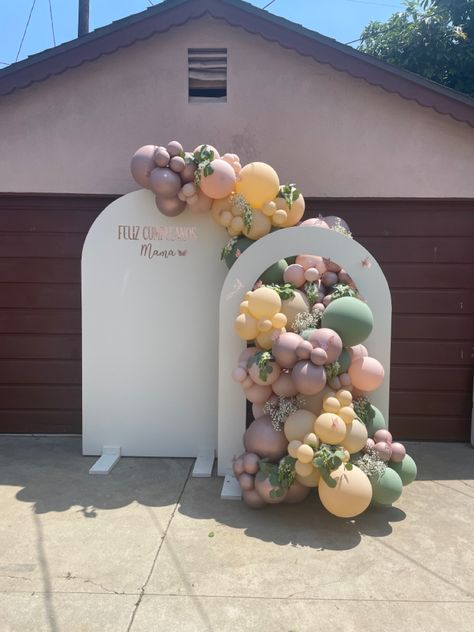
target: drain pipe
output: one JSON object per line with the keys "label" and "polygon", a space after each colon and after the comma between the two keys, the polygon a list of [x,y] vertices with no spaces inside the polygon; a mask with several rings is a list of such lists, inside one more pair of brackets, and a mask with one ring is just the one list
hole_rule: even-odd
{"label": "drain pipe", "polygon": [[79,0],[78,7],[78,37],[88,34],[89,30],[89,0]]}

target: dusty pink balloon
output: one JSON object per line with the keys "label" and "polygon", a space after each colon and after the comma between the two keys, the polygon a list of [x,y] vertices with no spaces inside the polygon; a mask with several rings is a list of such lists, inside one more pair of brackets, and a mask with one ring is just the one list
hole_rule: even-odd
{"label": "dusty pink balloon", "polygon": [[310,255],[304,254],[306,255],[298,255],[296,258],[296,263],[302,266],[305,270],[311,267],[315,267],[322,275],[326,270],[326,266],[322,257],[315,255]]}
{"label": "dusty pink balloon", "polygon": [[404,445],[398,442],[395,442],[391,444],[392,451],[391,458],[392,461],[398,463],[402,461],[406,455],[406,450]]}
{"label": "dusty pink balloon", "polygon": [[255,420],[265,415],[264,408],[265,404],[252,404],[252,414]]}
{"label": "dusty pink balloon", "polygon": [[367,357],[368,355],[368,351],[364,345],[360,344],[352,347],[348,347],[348,351],[350,356],[352,360],[353,359],[360,357]]}
{"label": "dusty pink balloon", "polygon": [[342,268],[338,274],[338,279],[340,283],[343,283],[348,285],[352,287],[355,287],[354,283],[352,279],[348,273],[344,270]]}
{"label": "dusty pink balloon", "polygon": [[378,455],[383,461],[387,462],[390,458],[392,453],[392,449],[390,444],[384,441],[379,441],[381,442],[376,442],[374,448]]}
{"label": "dusty pink balloon", "polygon": [[313,346],[310,342],[306,340],[302,340],[298,346],[296,350],[296,353],[299,359],[309,359],[313,350]]}
{"label": "dusty pink balloon", "polygon": [[254,453],[263,458],[267,458],[271,461],[276,461],[286,454],[288,442],[283,431],[276,431],[273,426],[270,416],[267,415],[252,422],[244,435],[244,443],[246,451]]}
{"label": "dusty pink balloon", "polygon": [[335,272],[329,271],[327,271],[322,275],[321,280],[323,284],[327,287],[330,287],[338,283],[338,276]]}
{"label": "dusty pink balloon", "polygon": [[304,277],[306,281],[311,282],[313,283],[318,281],[320,277],[320,274],[316,267],[312,267],[307,269],[304,273]]}
{"label": "dusty pink balloon", "polygon": [[160,167],[166,167],[168,164],[170,160],[170,156],[168,152],[165,147],[159,146],[158,146],[155,151],[154,158],[156,165]]}
{"label": "dusty pink balloon", "polygon": [[254,509],[258,509],[263,508],[266,504],[264,500],[260,496],[255,489],[248,491],[243,491],[242,497],[244,502],[250,507]]}
{"label": "dusty pink balloon", "polygon": [[237,477],[241,475],[244,471],[244,466],[243,455],[241,455],[233,461],[233,471],[235,476]]}
{"label": "dusty pink balloon", "polygon": [[245,396],[250,402],[255,403],[262,404],[268,400],[272,393],[272,386],[264,386],[257,384],[253,383],[250,387],[244,389]]}
{"label": "dusty pink balloon", "polygon": [[306,499],[310,492],[311,488],[301,484],[299,481],[295,480],[293,484],[289,488],[285,497],[283,501],[284,504],[295,504],[301,502]]}
{"label": "dusty pink balloon", "polygon": [[366,442],[366,444],[363,450],[365,451],[363,452],[368,452],[369,450],[374,449],[375,445],[375,441],[373,439],[369,438],[368,438]]}
{"label": "dusty pink balloon", "polygon": [[250,376],[247,376],[243,382],[241,382],[241,385],[244,390],[254,385],[254,383]]}
{"label": "dusty pink balloon", "polygon": [[255,355],[256,351],[257,353],[257,348],[253,346],[249,347],[246,347],[239,355],[238,360],[238,364],[240,367],[247,368],[247,363],[250,358]]}
{"label": "dusty pink balloon", "polygon": [[255,479],[255,489],[259,495],[266,503],[271,504],[277,504],[282,502],[286,496],[287,492],[286,489],[282,496],[273,496],[272,491],[276,489],[270,482],[269,478],[263,478],[258,475]]}
{"label": "dusty pink balloon", "polygon": [[175,156],[171,158],[169,165],[172,170],[177,173],[181,173],[184,169],[185,167],[185,163],[184,159],[180,156]]}
{"label": "dusty pink balloon", "polygon": [[192,154],[186,151],[185,160],[185,167],[180,174],[181,179],[183,183],[194,182],[195,172],[197,168],[196,164],[193,160]]}
{"label": "dusty pink balloon", "polygon": [[186,207],[186,203],[182,202],[178,197],[163,197],[157,195],[155,198],[155,202],[158,209],[162,214],[168,217],[175,217],[179,215],[183,212]]}
{"label": "dusty pink balloon", "polygon": [[279,365],[283,368],[292,368],[298,360],[296,350],[303,339],[297,334],[290,332],[283,332],[274,343],[272,347],[272,353]]}
{"label": "dusty pink balloon", "polygon": [[374,358],[368,357],[359,357],[352,360],[351,364],[348,370],[353,385],[359,389],[368,392],[375,390],[381,385],[384,379],[384,369],[381,363]]}
{"label": "dusty pink balloon", "polygon": [[320,218],[310,218],[301,222],[300,226],[313,226],[321,228],[329,228],[328,224],[322,219]]}
{"label": "dusty pink balloon", "polygon": [[292,379],[290,374],[286,372],[282,372],[279,377],[277,381],[272,385],[272,389],[276,395],[284,397],[293,397],[297,395],[298,391]]}
{"label": "dusty pink balloon", "polygon": [[305,282],[305,270],[301,265],[297,264],[290,264],[285,270],[283,274],[283,278],[285,283],[289,283],[298,288],[303,286]]}
{"label": "dusty pink balloon", "polygon": [[243,456],[244,471],[250,474],[255,474],[258,472],[260,459],[258,455],[254,453],[245,453]]}
{"label": "dusty pink balloon", "polygon": [[192,211],[196,213],[201,213],[201,214],[209,212],[212,205],[213,200],[206,195],[200,190],[196,193],[196,199],[188,198],[188,203]]}
{"label": "dusty pink balloon", "polygon": [[312,333],[308,340],[314,348],[320,348],[327,352],[327,363],[332,363],[336,361],[342,352],[343,346],[341,338],[334,330],[327,328],[321,328]]}
{"label": "dusty pink balloon", "polygon": [[154,158],[156,147],[155,145],[146,145],[139,148],[134,154],[131,160],[131,172],[133,177],[138,184],[145,188],[150,188],[149,179],[150,173],[156,166]]}
{"label": "dusty pink balloon", "polygon": [[240,367],[238,367],[234,369],[232,373],[232,377],[234,381],[239,383],[243,382],[246,378],[247,376],[247,372],[244,368]]}
{"label": "dusty pink balloon", "polygon": [[311,362],[316,365],[321,366],[328,363],[328,358],[327,353],[324,349],[320,348],[316,348],[314,349],[313,349],[310,355]]}
{"label": "dusty pink balloon", "polygon": [[236,175],[232,165],[221,159],[216,159],[209,164],[213,172],[208,175],[202,175],[200,185],[202,192],[212,199],[222,199],[228,196],[234,189],[236,181]]}
{"label": "dusty pink balloon", "polygon": [[149,178],[150,188],[155,194],[164,197],[173,197],[177,195],[181,188],[181,181],[179,175],[167,168],[157,167],[151,171]]}
{"label": "dusty pink balloon", "polygon": [[183,152],[183,148],[181,144],[177,141],[173,141],[169,142],[166,148],[168,152],[171,157],[178,156]]}
{"label": "dusty pink balloon", "polygon": [[350,377],[348,373],[343,373],[339,375],[339,378],[342,386],[349,388],[350,386],[352,389],[352,382]]}
{"label": "dusty pink balloon", "polygon": [[332,298],[330,294],[329,294],[325,296],[324,295],[323,301],[323,305],[326,307],[330,304],[333,299]]}
{"label": "dusty pink balloon", "polygon": [[249,368],[249,374],[252,379],[255,383],[263,386],[268,385],[272,385],[278,378],[281,372],[281,368],[277,363],[273,361],[269,361],[267,364],[267,368],[272,370],[267,372],[264,379],[262,376],[262,372],[256,363],[252,364]]}
{"label": "dusty pink balloon", "polygon": [[238,478],[240,486],[243,491],[249,491],[253,489],[254,489],[254,477],[248,473],[244,472]]}
{"label": "dusty pink balloon", "polygon": [[338,375],[329,380],[328,384],[332,389],[337,391],[337,390],[341,389],[342,385],[341,381]]}
{"label": "dusty pink balloon", "polygon": [[384,441],[382,442],[392,443],[392,439],[393,439],[392,435],[388,430],[384,429],[379,429],[381,430],[376,431],[373,438],[376,443],[380,442]]}
{"label": "dusty pink balloon", "polygon": [[292,378],[299,392],[304,395],[314,395],[322,391],[326,384],[326,374],[323,367],[315,365],[309,361],[302,360],[297,363],[292,370]]}

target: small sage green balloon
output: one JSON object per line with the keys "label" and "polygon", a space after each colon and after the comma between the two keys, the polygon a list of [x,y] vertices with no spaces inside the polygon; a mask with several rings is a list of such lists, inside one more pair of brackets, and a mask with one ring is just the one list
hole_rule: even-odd
{"label": "small sage green balloon", "polygon": [[408,485],[414,481],[417,475],[417,467],[415,462],[412,457],[407,454],[402,461],[397,463],[390,460],[389,467],[395,471],[400,477],[404,486]]}
{"label": "small sage green balloon", "polygon": [[290,257],[286,257],[286,259],[288,266],[293,264],[296,263],[296,256],[292,256]]}
{"label": "small sage green balloon", "polygon": [[385,506],[390,505],[397,500],[401,495],[403,486],[400,476],[393,470],[389,466],[384,471],[383,475],[378,478],[374,477],[370,479],[372,485],[373,493],[372,499],[374,503]]}
{"label": "small sage green balloon", "polygon": [[288,265],[285,259],[281,259],[281,260],[273,264],[262,274],[260,278],[264,284],[279,284],[283,283],[283,274],[286,269]]}
{"label": "small sage green balloon", "polygon": [[370,407],[370,412],[368,418],[364,420],[368,433],[368,437],[372,438],[377,431],[382,429],[386,429],[386,424],[384,418],[382,414],[378,408],[371,404]]}
{"label": "small sage green balloon", "polygon": [[235,262],[237,258],[237,250],[241,253],[245,251],[248,247],[255,242],[243,236],[237,239],[232,248],[229,254],[224,257],[225,262],[229,270]]}
{"label": "small sage green balloon", "polygon": [[308,340],[311,335],[315,330],[316,332],[316,328],[310,328],[305,330],[300,334],[301,336],[304,340]]}
{"label": "small sage green balloon", "polygon": [[373,316],[371,311],[367,304],[360,300],[354,297],[342,297],[329,303],[322,315],[321,327],[332,329],[339,334],[345,347],[357,345],[365,341],[371,332],[373,327]]}
{"label": "small sage green balloon", "polygon": [[347,349],[343,348],[343,349],[340,355],[337,360],[338,364],[339,362],[340,368],[338,374],[345,373],[346,373],[351,363],[351,357]]}

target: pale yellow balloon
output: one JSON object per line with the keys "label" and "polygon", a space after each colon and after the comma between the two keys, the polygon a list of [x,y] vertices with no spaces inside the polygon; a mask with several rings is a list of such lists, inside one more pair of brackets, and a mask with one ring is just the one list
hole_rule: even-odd
{"label": "pale yellow balloon", "polygon": [[303,462],[299,460],[295,462],[295,468],[296,474],[302,477],[306,477],[311,475],[313,471],[314,467],[312,463],[310,462]]}
{"label": "pale yellow balloon", "polygon": [[287,318],[284,313],[278,312],[280,313],[275,314],[272,319],[272,326],[276,329],[280,329],[286,326],[287,322]]}
{"label": "pale yellow balloon", "polygon": [[234,326],[237,334],[241,339],[246,340],[252,340],[256,338],[258,334],[257,321],[250,314],[242,313],[236,318]]}
{"label": "pale yellow balloon", "polygon": [[237,182],[235,187],[236,193],[244,196],[246,200],[252,207],[259,208],[266,202],[274,199],[278,193],[280,184],[278,176],[276,172],[270,165],[260,162],[255,162],[245,165],[240,172],[240,178]]}
{"label": "pale yellow balloon", "polygon": [[341,417],[346,424],[350,424],[353,420],[357,418],[357,415],[352,406],[346,406],[341,408],[340,408],[337,414]]}
{"label": "pale yellow balloon", "polygon": [[315,450],[317,450],[319,446],[320,443],[318,437],[312,432],[305,435],[302,442],[310,446]]}
{"label": "pale yellow balloon", "polygon": [[341,444],[346,434],[346,425],[342,419],[337,415],[333,413],[323,413],[314,421],[314,431],[321,441],[333,445]]}
{"label": "pale yellow balloon", "polygon": [[243,231],[244,227],[244,223],[242,217],[233,217],[230,223],[230,226],[233,232],[235,232],[239,234]]}
{"label": "pale yellow balloon", "polygon": [[268,350],[272,348],[273,342],[273,336],[276,330],[272,329],[270,331],[258,333],[255,339],[258,345],[263,349]]}
{"label": "pale yellow balloon", "polygon": [[336,487],[329,487],[322,477],[318,486],[319,496],[322,504],[329,512],[336,516],[344,518],[349,518],[357,516],[367,509],[372,499],[372,487],[368,478],[364,472],[355,466],[350,470],[346,470],[343,465],[330,474],[331,478],[336,481]]}
{"label": "pale yellow balloon", "polygon": [[311,463],[314,457],[314,451],[309,445],[303,444],[296,450],[296,457],[300,462],[305,463]]}
{"label": "pale yellow balloon", "polygon": [[242,301],[239,308],[240,313],[245,314],[249,314],[248,303],[248,301]]}
{"label": "pale yellow balloon", "polygon": [[293,323],[297,315],[302,312],[308,313],[310,310],[309,302],[305,294],[298,290],[294,290],[294,297],[287,299],[283,299],[281,307],[281,312],[284,313],[287,318],[287,327],[288,331],[293,331]]}
{"label": "pale yellow balloon", "polygon": [[219,221],[222,226],[226,227],[226,228],[230,226],[233,218],[232,214],[228,211],[223,211],[221,215],[220,214],[220,219]]}
{"label": "pale yellow balloon", "polygon": [[273,214],[271,219],[272,223],[276,226],[283,226],[287,219],[287,213],[285,210],[281,209],[277,209]]}
{"label": "pale yellow balloon", "polygon": [[308,433],[312,432],[316,417],[312,412],[304,409],[300,409],[289,415],[284,425],[284,432],[288,441],[297,440],[301,441]]}
{"label": "pale yellow balloon", "polygon": [[227,231],[230,236],[232,237],[236,237],[240,235],[241,233],[241,231],[240,230],[236,231],[232,226],[232,221],[231,224],[227,227]]}
{"label": "pale yellow balloon", "polygon": [[266,216],[259,211],[253,209],[252,214],[252,221],[251,226],[249,231],[245,226],[243,232],[245,236],[252,240],[256,240],[266,235],[270,232],[272,226],[270,218]]}
{"label": "pale yellow balloon", "polygon": [[[296,479],[303,485],[309,487],[318,487],[320,479],[320,474],[317,468],[313,467],[313,469],[310,475],[304,477],[298,474],[296,475]],[[296,463],[295,468],[296,470]]]}
{"label": "pale yellow balloon", "polygon": [[355,419],[346,425],[346,435],[341,444],[349,453],[353,454],[363,449],[367,443],[368,434],[366,426],[358,419]]}
{"label": "pale yellow balloon", "polygon": [[275,290],[265,287],[261,287],[251,292],[251,293],[248,299],[250,313],[257,319],[268,318],[272,318],[277,313],[281,311],[281,300],[278,294]]}
{"label": "pale yellow balloon", "polygon": [[293,440],[289,442],[288,447],[288,453],[291,457],[296,458],[297,458],[296,453],[298,449],[302,444],[301,441],[297,440]]}
{"label": "pale yellow balloon", "polygon": [[327,385],[321,392],[315,395],[310,396],[304,395],[305,409],[309,410],[314,413],[316,417],[320,415],[323,411],[323,400],[328,394],[334,392]]}
{"label": "pale yellow balloon", "polygon": [[284,198],[276,198],[275,202],[278,208],[286,210],[287,214],[287,218],[282,227],[290,227],[296,225],[302,218],[304,214],[305,208],[305,201],[301,193],[298,198],[291,203],[291,210],[288,206]]}
{"label": "pale yellow balloon", "polygon": [[331,395],[324,399],[323,404],[323,408],[325,412],[332,413],[338,413],[339,409],[340,409],[341,405],[339,401],[336,397]]}
{"label": "pale yellow balloon", "polygon": [[220,217],[225,210],[231,213],[232,209],[232,201],[230,196],[225,198],[214,200],[211,207],[211,214],[214,220],[218,223],[220,223]]}
{"label": "pale yellow balloon", "polygon": [[257,324],[258,330],[263,333],[269,332],[272,328],[272,321],[268,319],[260,319]]}
{"label": "pale yellow balloon", "polygon": [[336,396],[338,399],[342,407],[349,406],[352,404],[352,393],[349,391],[345,389],[339,389],[341,390],[337,391]]}
{"label": "pale yellow balloon", "polygon": [[263,214],[269,217],[271,217],[276,210],[277,208],[276,203],[273,201],[269,201],[263,205],[262,210]]}

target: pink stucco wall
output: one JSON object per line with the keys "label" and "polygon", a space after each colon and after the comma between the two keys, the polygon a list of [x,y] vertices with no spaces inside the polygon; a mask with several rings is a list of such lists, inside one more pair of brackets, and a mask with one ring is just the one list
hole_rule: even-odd
{"label": "pink stucco wall", "polygon": [[[474,130],[466,125],[332,69],[225,23],[205,18],[142,42],[0,99],[0,192],[124,193],[137,188],[129,173],[129,160],[135,149],[146,143],[163,144],[176,137],[189,149],[204,141],[215,145],[221,150],[239,153],[243,162],[261,159],[274,165],[283,181],[295,181],[307,196],[474,197]],[[228,47],[228,103],[187,103],[187,47]]]}

